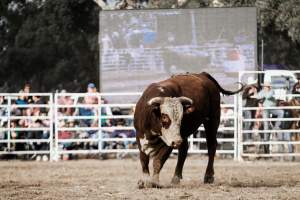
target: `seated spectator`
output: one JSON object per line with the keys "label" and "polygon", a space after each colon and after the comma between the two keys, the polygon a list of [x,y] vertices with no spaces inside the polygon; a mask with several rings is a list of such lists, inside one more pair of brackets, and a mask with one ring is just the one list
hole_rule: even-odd
{"label": "seated spectator", "polygon": [[[135,136],[135,132],[132,130],[114,130],[112,134],[111,135],[112,138],[134,138]],[[116,142],[113,144],[113,148],[124,148],[129,149],[134,147],[135,142],[129,141],[125,141],[123,142]],[[120,120],[119,119],[116,125],[118,127],[124,127],[126,126],[124,118]]]}
{"label": "seated spectator", "polygon": [[[253,127],[254,133],[253,131],[252,135],[253,133],[252,138],[254,141],[261,141],[264,137],[264,133],[260,133],[257,131],[262,130],[263,130],[263,127],[262,122],[257,120],[254,124]],[[261,100],[259,101],[258,102],[258,107],[255,113],[255,119],[261,119],[263,116],[263,101]],[[258,153],[259,153],[261,146],[263,149],[263,151],[265,151],[265,147],[261,145],[256,145],[255,148],[255,152]]]}
{"label": "seated spectator", "polygon": [[[74,99],[71,98],[71,96],[68,96],[60,95],[58,99],[58,104],[61,105],[73,105],[74,103]],[[68,108],[59,108],[59,114],[62,114],[64,116],[70,116],[74,115],[75,109],[71,107],[66,107]],[[66,93],[66,91],[64,90],[62,90],[61,93]]]}
{"label": "seated spectator", "polygon": [[[97,91],[97,89],[93,83],[89,83],[87,89],[87,93],[90,94],[96,94],[94,95],[86,96],[84,97],[83,104],[89,105],[98,104],[98,96],[96,95]],[[80,107],[78,111],[78,115],[81,116],[88,116],[86,117],[93,116],[97,116],[98,110],[98,108],[96,107]],[[98,120],[95,118],[91,119],[84,119],[80,120],[80,127],[98,127]],[[87,132],[87,137],[85,138],[98,138],[98,131],[96,130],[90,130],[88,131]],[[88,149],[97,148],[97,142],[90,142],[86,144],[83,147]]]}
{"label": "seated spectator", "polygon": [[22,95],[24,92],[22,89],[21,91],[18,92],[21,94],[19,97],[18,95],[18,97],[16,101],[15,101],[17,105],[24,105],[28,104],[27,100],[25,95]]}
{"label": "seated spectator", "polygon": [[[51,126],[50,124],[50,120],[47,119],[43,119],[35,118],[29,126],[35,128],[42,128]],[[31,137],[32,135],[32,139],[48,139],[50,134],[49,133],[48,131],[33,131]],[[35,143],[33,144],[33,148],[36,150],[48,150],[49,148],[48,144],[44,142],[42,143]],[[36,107],[32,109],[32,116],[38,117],[39,116],[45,116],[46,114],[47,113],[42,113],[42,108],[36,108]],[[41,155],[43,160],[44,161],[48,160],[48,156],[46,155]],[[41,101],[40,102],[36,102],[34,103],[41,104],[45,104]],[[34,98],[33,96],[33,102],[34,100],[35,96]]]}
{"label": "seated spectator", "polygon": [[[3,107],[0,107],[0,117],[7,117],[8,115],[7,108]],[[7,123],[8,119],[6,118],[0,118],[0,127],[5,127],[4,125]],[[7,105],[7,103],[3,96],[0,96],[0,105]],[[1,132],[0,134],[1,136]]]}
{"label": "seated spectator", "polygon": [[[18,151],[23,150],[25,149],[24,145],[25,147],[24,143],[11,143],[11,147],[10,147],[9,151]],[[10,136],[10,137],[12,140],[19,139],[24,139],[23,134],[22,136],[22,132],[18,131],[11,131]],[[13,128],[17,128],[19,127],[17,123],[15,121],[11,121],[10,123],[10,127]]]}
{"label": "seated spectator", "polygon": [[[113,108],[112,109],[112,114],[118,116],[122,115],[121,109],[119,107],[115,107]],[[115,126],[117,126],[117,122],[118,123],[120,119],[112,119],[111,122],[112,120],[112,125]]]}
{"label": "seated spectator", "polygon": [[[225,127],[233,127],[234,125],[234,119],[229,117],[233,117],[234,116],[234,112],[233,109],[226,107],[222,107],[221,110],[221,116],[222,118],[220,124],[224,126]],[[224,104],[224,102],[220,103],[223,104]]]}
{"label": "seated spectator", "polygon": [[44,102],[42,101],[40,96],[33,96],[32,99],[33,100],[32,103],[35,104],[44,104]]}
{"label": "seated spectator", "polygon": [[[292,94],[299,94],[300,95],[300,78],[298,78],[298,82],[294,84],[292,91]],[[296,99],[300,101],[300,96],[299,97],[295,97]]]}
{"label": "seated spectator", "polygon": [[[33,131],[30,139],[48,139],[49,137],[49,133],[48,131],[44,131],[40,130],[42,131]],[[48,143],[44,142],[35,142],[37,143],[33,143],[33,149],[39,151],[45,150],[49,150],[49,146]],[[39,120],[35,120],[33,124],[31,126],[34,128],[41,128],[46,127],[43,123],[43,121],[38,119]],[[49,159],[47,155],[43,154],[45,155],[37,155],[36,160],[40,161],[40,156],[43,161],[47,161]]]}
{"label": "seated spectator", "polygon": [[[111,108],[108,106],[102,106],[101,109],[101,116],[111,116],[112,114]],[[112,120],[107,118],[102,118],[101,121],[101,126],[104,127],[108,127],[112,126]],[[103,98],[101,98],[101,105],[109,103],[106,101],[108,100],[106,100]]]}
{"label": "seated spectator", "polygon": [[32,101],[32,96],[28,96],[28,95],[30,92],[30,85],[31,84],[27,83],[24,85],[23,92],[23,93],[27,94],[24,96],[25,101],[28,103],[32,103],[33,99]]}
{"label": "seated spectator", "polygon": [[[0,128],[8,127],[7,126],[8,120],[7,115],[8,117],[7,113],[8,115],[7,110],[8,109],[4,107],[0,107],[0,117],[4,117],[2,118],[0,118]],[[3,131],[0,131],[0,140],[2,140],[6,139],[7,135],[6,135],[7,133]],[[6,102],[4,97],[2,96],[0,96],[0,105],[7,105],[7,102]],[[0,143],[0,151],[3,151],[7,146],[8,145],[4,143]]]}
{"label": "seated spectator", "polygon": [[128,114],[128,115],[132,115],[132,118],[127,119],[126,125],[127,124],[129,126],[134,126],[134,122],[133,118],[135,110],[135,107],[132,107],[132,108]]}
{"label": "seated spectator", "polygon": [[12,114],[18,116],[20,116],[25,115],[26,111],[26,110],[27,109],[18,107],[18,105],[27,105],[28,103],[28,98],[25,94],[24,96],[24,91],[22,90],[18,93],[20,93],[20,96],[18,96],[16,101],[13,103],[12,104],[14,105],[15,103],[16,106],[12,106],[13,107]]}
{"label": "seated spectator", "polygon": [[[97,108],[93,107],[81,107],[83,108],[79,108],[79,115],[82,116],[96,116],[97,114]],[[93,96],[85,96],[84,99],[83,104],[91,105],[92,104],[97,104],[98,102],[98,98],[95,94],[95,96],[91,95]],[[88,94],[92,94],[97,92],[97,90],[94,84],[93,83],[89,83],[87,88],[87,92]],[[98,120],[86,119],[82,120],[82,121],[85,126],[90,127],[96,123],[97,121]]]}
{"label": "seated spectator", "polygon": [[[234,120],[232,117],[234,116],[234,112],[232,108],[226,107],[221,107],[221,116],[220,127],[234,127]],[[224,131],[219,131],[217,137],[227,138],[231,138],[234,137],[234,132],[231,130],[222,130]],[[229,150],[234,148],[232,145],[232,143],[221,143],[219,147],[223,150]],[[223,158],[225,158],[230,155],[223,154],[219,155]],[[226,103],[222,102],[221,101],[221,105],[223,105]]]}
{"label": "seated spectator", "polygon": [[[73,137],[73,135],[71,131],[66,131],[66,130],[64,131],[59,131],[58,134],[58,138],[59,140],[68,139],[72,139]],[[59,147],[64,150],[72,150],[74,147],[72,143],[70,142],[64,142],[59,144]],[[63,154],[62,157],[63,160],[69,160],[69,159],[71,155],[67,154]],[[60,121],[59,126],[60,128],[64,127],[68,127],[70,126],[66,125],[64,121]]]}
{"label": "seated spectator", "polygon": [[[258,101],[258,107],[255,113],[255,119],[261,119],[263,116],[263,101],[261,100],[262,101]],[[253,128],[259,130],[263,128],[262,123],[262,122],[257,120],[256,122],[255,120],[254,127],[256,128]]]}
{"label": "seated spectator", "polygon": [[[98,96],[96,95],[93,95],[89,96],[85,96],[84,100],[86,104],[97,104],[98,102]],[[90,94],[95,94],[97,93],[97,89],[94,83],[89,83],[87,87],[87,93]]]}
{"label": "seated spectator", "polygon": [[[79,116],[96,116],[97,113],[95,108],[91,107],[80,107],[79,110]],[[93,124],[97,122],[94,122],[98,120],[90,119],[84,119],[79,121],[82,123],[80,123],[81,127],[91,127],[92,125]],[[85,105],[85,102],[84,103]]]}

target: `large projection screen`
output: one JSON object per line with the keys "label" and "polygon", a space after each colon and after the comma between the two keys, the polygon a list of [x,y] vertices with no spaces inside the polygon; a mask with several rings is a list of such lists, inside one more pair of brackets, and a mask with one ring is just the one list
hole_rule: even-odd
{"label": "large projection screen", "polygon": [[144,90],[147,85],[167,78],[175,74],[190,72],[194,72],[199,73],[203,71],[210,73],[227,89],[234,89],[238,87],[235,83],[238,81],[238,71],[245,70],[255,70],[257,61],[256,57],[257,39],[256,8],[252,7],[244,7],[240,8],[216,8],[194,9],[168,9],[146,10],[134,10],[100,11],[100,31],[99,35],[100,53],[100,88],[101,92],[139,92]]}

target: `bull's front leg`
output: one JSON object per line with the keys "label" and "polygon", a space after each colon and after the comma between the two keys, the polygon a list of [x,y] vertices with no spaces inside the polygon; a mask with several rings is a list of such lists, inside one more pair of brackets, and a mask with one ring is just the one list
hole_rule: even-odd
{"label": "bull's front leg", "polygon": [[184,139],[178,150],[178,158],[176,167],[174,175],[171,182],[173,184],[178,184],[180,183],[180,179],[182,179],[182,172],[185,160],[186,160],[188,149],[188,143],[187,139]]}
{"label": "bull's front leg", "polygon": [[149,163],[149,156],[142,152],[140,152],[140,158],[143,170],[143,177],[138,182],[138,188],[142,189],[143,188],[161,188],[161,186],[159,183],[159,174],[165,162],[169,156],[172,151],[172,148],[167,146],[163,146],[156,152],[154,157],[153,160],[153,174],[150,178],[148,165]]}
{"label": "bull's front leg", "polygon": [[142,173],[143,173],[142,177],[138,182],[138,188],[142,188],[149,187],[150,182],[151,178],[150,180],[149,163],[149,157],[151,157],[140,150],[140,161],[142,168]]}
{"label": "bull's front leg", "polygon": [[162,168],[165,162],[168,158],[171,152],[172,152],[172,148],[168,146],[163,146],[155,156],[153,162],[153,174],[151,182],[153,187],[161,187],[161,185],[159,183],[159,175],[160,171]]}

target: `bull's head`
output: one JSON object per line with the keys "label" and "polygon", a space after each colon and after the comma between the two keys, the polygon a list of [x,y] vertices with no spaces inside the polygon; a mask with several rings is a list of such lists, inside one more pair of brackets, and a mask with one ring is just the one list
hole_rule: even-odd
{"label": "bull's head", "polygon": [[190,98],[184,97],[155,97],[148,101],[148,105],[153,106],[157,109],[160,109],[160,117],[159,115],[161,126],[161,139],[169,146],[171,146],[175,148],[178,148],[182,142],[182,138],[180,134],[180,130],[182,118],[184,113],[192,112],[191,107],[191,106],[193,102]]}

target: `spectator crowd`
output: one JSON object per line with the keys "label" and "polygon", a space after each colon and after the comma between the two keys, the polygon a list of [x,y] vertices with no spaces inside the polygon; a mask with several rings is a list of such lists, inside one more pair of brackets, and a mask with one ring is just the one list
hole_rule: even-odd
{"label": "spectator crowd", "polygon": [[[13,141],[10,143],[0,143],[0,151],[30,151],[34,150],[39,151],[44,151],[49,150],[49,143],[47,142],[33,141],[35,142],[21,142],[16,140],[43,139],[49,139],[50,134],[49,129],[51,125],[50,122],[50,111],[49,98],[42,96],[30,96],[30,85],[26,84],[23,89],[19,91],[19,96],[13,96],[9,99],[7,99],[3,96],[0,97],[0,128],[12,128],[12,131],[0,131],[0,139],[4,140],[8,139]],[[38,160],[49,160],[48,155],[44,154],[39,155],[35,154],[31,156],[32,160],[34,158]],[[10,113],[8,113],[7,106],[10,100]],[[8,119],[8,115],[11,115],[10,120]]]}
{"label": "spectator crowd", "polygon": [[[132,117],[122,117],[122,115],[127,115],[133,114],[131,109],[121,109],[118,107],[112,107],[105,105],[109,102],[103,98],[99,99],[100,97],[97,92],[96,84],[88,83],[86,95],[82,96],[72,96],[64,95],[65,91],[62,91],[60,95],[59,94],[58,105],[62,107],[58,109],[59,124],[59,129],[63,130],[58,132],[58,137],[61,142],[59,143],[61,150],[86,150],[90,151],[99,149],[98,145],[102,145],[102,149],[136,148],[135,142],[127,141],[126,138],[135,138],[135,131],[131,130],[121,129],[124,127],[133,126],[133,121]],[[106,141],[99,144],[99,137],[102,137],[104,140],[108,138],[124,138],[125,140],[118,142]],[[62,139],[88,139],[84,142],[74,142],[70,140],[66,142]],[[67,154],[62,156],[64,160],[70,159],[73,155],[71,154]],[[100,133],[99,129],[99,124],[103,129]],[[80,131],[73,129],[78,127],[81,129]],[[101,115],[101,119],[97,118]]]}

